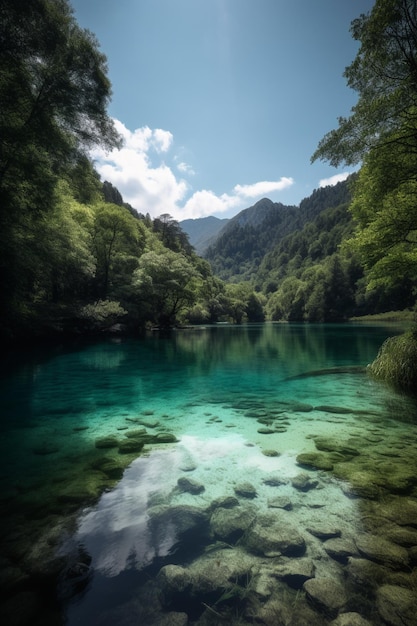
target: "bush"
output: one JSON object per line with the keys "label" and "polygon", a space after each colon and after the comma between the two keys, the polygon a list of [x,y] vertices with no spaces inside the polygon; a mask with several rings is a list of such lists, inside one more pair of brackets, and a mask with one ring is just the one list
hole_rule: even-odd
{"label": "bush", "polygon": [[369,365],[368,369],[372,376],[378,379],[383,380],[399,389],[417,394],[417,331],[411,331],[399,336],[388,338],[382,345],[375,360]]}

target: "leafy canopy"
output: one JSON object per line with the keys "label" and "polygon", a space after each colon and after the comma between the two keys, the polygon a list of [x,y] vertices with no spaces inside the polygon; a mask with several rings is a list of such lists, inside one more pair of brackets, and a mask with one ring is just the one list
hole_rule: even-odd
{"label": "leafy canopy", "polygon": [[348,85],[358,93],[358,102],[352,109],[352,113],[349,118],[339,117],[339,128],[329,132],[320,142],[311,160],[321,159],[329,161],[331,165],[337,166],[343,163],[350,165],[359,163],[369,150],[385,144],[399,143],[410,150],[416,151],[417,116],[417,3],[413,0],[377,0],[370,14],[363,14],[351,24],[352,37],[361,44],[356,57],[344,73]]}

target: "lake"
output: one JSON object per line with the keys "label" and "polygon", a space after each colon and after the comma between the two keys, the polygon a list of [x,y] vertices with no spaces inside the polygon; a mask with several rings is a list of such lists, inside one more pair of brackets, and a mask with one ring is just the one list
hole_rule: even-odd
{"label": "lake", "polygon": [[3,359],[0,382],[1,432],[1,530],[2,594],[0,617],[6,625],[171,626],[254,623],[270,625],[417,624],[417,454],[417,403],[369,378],[365,369],[386,337],[402,332],[398,326],[362,324],[265,324],[261,325],[198,327],[140,339],[112,339],[17,352]]}

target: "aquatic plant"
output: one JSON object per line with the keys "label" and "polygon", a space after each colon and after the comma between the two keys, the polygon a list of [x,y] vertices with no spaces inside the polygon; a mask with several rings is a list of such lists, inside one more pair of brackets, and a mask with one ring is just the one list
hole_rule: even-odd
{"label": "aquatic plant", "polygon": [[398,336],[388,338],[382,345],[375,360],[368,366],[368,370],[371,375],[376,378],[384,381],[400,389],[408,392],[417,393],[417,329]]}

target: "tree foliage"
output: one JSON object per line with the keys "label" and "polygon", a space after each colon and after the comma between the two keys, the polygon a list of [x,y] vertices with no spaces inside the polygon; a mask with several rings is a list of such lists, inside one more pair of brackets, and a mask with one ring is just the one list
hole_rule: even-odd
{"label": "tree foliage", "polygon": [[398,144],[408,151],[416,152],[417,112],[417,6],[414,0],[377,0],[370,14],[363,14],[351,23],[351,31],[353,38],[360,42],[360,48],[352,64],[346,68],[344,75],[348,85],[358,93],[358,100],[349,118],[339,117],[339,128],[329,132],[321,141],[312,158],[327,160],[336,167],[342,163],[352,164],[359,163],[370,150],[386,145]]}

